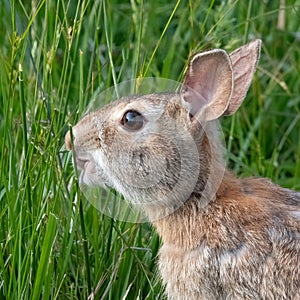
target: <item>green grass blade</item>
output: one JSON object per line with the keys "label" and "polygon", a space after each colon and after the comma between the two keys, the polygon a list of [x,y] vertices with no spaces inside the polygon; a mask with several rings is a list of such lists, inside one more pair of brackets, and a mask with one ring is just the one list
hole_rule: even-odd
{"label": "green grass blade", "polygon": [[34,285],[33,288],[32,299],[35,300],[41,299],[43,284],[47,281],[48,271],[48,266],[50,262],[51,257],[51,253],[56,238],[57,230],[57,218],[54,214],[50,214],[48,220],[44,239],[42,245],[41,253]]}

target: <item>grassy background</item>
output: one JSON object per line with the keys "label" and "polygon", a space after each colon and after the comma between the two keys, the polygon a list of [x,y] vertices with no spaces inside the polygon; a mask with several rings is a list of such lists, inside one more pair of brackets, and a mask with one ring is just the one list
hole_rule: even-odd
{"label": "grassy background", "polygon": [[263,46],[259,67],[245,103],[235,116],[222,120],[228,151],[228,165],[241,176],[266,176],[286,187],[300,189],[300,27],[300,0],[286,0],[286,5],[281,11],[286,21],[278,27],[280,17],[279,1],[160,1],[148,0],[115,1],[12,0],[0,2],[0,218],[0,299],[86,299],[92,290],[97,290],[96,299],[162,299],[162,288],[156,278],[155,260],[160,241],[149,224],[132,224],[119,222],[102,215],[83,198],[77,185],[70,155],[61,150],[66,132],[82,115],[89,101],[99,92],[118,82],[142,76],[158,76],[176,80],[182,77],[186,60],[192,52],[218,47],[231,51],[253,38],[262,38]]}

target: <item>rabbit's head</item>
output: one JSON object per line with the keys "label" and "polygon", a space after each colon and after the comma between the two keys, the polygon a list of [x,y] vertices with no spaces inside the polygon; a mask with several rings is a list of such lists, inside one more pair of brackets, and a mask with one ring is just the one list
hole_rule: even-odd
{"label": "rabbit's head", "polygon": [[71,149],[73,144],[77,166],[83,170],[80,179],[83,184],[94,186],[112,187],[134,204],[144,207],[155,207],[168,212],[174,211],[188,199],[192,193],[213,197],[220,183],[225,169],[222,157],[222,151],[218,137],[217,122],[218,118],[235,112],[243,101],[252,79],[259,56],[260,48],[260,41],[256,40],[238,49],[229,55],[223,50],[219,49],[197,54],[193,56],[187,69],[185,79],[181,89],[178,93],[162,93],[125,97],[113,102],[99,110],[86,115],[72,130],[72,143],[70,132],[66,137],[67,148]]}

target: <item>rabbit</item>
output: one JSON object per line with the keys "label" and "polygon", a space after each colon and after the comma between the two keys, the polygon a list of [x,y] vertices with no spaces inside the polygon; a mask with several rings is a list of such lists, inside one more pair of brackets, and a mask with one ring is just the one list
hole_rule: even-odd
{"label": "rabbit", "polygon": [[261,40],[254,40],[229,54],[221,48],[195,54],[189,62],[181,89],[175,93],[161,93],[123,97],[84,117],[65,137],[66,148],[75,152],[77,165],[82,171],[80,181],[85,185],[108,187],[115,189],[134,205],[143,210],[156,229],[162,241],[158,262],[160,274],[168,299],[180,300],[260,299],[300,299],[300,193],[283,188],[264,178],[238,178],[226,168],[218,123],[220,117],[233,114],[242,104],[252,80],[260,56]]}

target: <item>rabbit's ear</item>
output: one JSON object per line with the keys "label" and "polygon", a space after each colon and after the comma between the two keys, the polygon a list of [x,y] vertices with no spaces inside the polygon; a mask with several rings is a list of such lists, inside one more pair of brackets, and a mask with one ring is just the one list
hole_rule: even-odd
{"label": "rabbit's ear", "polygon": [[261,40],[255,40],[237,49],[229,55],[232,63],[233,75],[234,84],[233,91],[229,105],[224,115],[229,115],[234,113],[239,108],[243,101],[250,85],[259,59],[261,46]]}
{"label": "rabbit's ear", "polygon": [[190,105],[190,113],[197,118],[200,113],[202,118],[206,121],[216,119],[225,113],[229,104],[233,88],[233,77],[231,63],[229,56],[224,50],[218,49],[197,54],[191,59],[181,91],[181,95],[184,101],[188,102]]}

